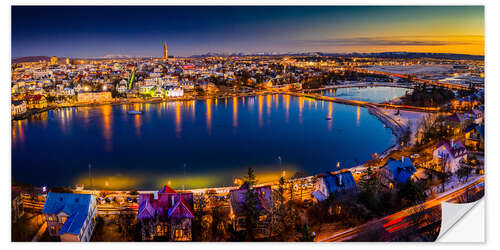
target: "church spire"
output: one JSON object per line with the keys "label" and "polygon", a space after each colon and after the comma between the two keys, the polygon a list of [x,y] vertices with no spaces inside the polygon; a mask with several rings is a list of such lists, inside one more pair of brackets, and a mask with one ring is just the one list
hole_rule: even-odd
{"label": "church spire", "polygon": [[162,59],[168,59],[168,51],[166,42],[165,40],[163,48]]}

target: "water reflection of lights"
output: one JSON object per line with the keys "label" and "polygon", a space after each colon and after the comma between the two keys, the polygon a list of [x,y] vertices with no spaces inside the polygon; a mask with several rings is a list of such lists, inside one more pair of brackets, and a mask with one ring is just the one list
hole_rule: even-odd
{"label": "water reflection of lights", "polygon": [[237,97],[233,97],[233,127],[238,127],[238,99]]}
{"label": "water reflection of lights", "polygon": [[102,107],[101,105],[101,110],[103,117],[103,126],[104,124],[103,136],[106,142],[105,147],[109,153],[112,149],[112,142],[111,144],[112,134],[111,122],[112,116],[112,106],[108,105],[103,105]]}
{"label": "water reflection of lights", "polygon": [[303,118],[302,114],[304,105],[304,99],[306,98],[302,97],[299,97],[299,124],[302,124],[302,116]]}
{"label": "water reflection of lights", "polygon": [[272,104],[272,97],[271,95],[267,95],[266,98],[266,103],[267,111],[266,113],[268,118],[270,117]]}
{"label": "water reflection of lights", "polygon": [[[212,101],[211,99],[207,99],[206,102],[206,121],[207,131],[209,135],[211,135],[212,121],[212,110],[211,112]],[[227,98],[226,100],[226,105],[227,103]]]}
{"label": "water reflection of lights", "polygon": [[136,133],[138,137],[139,136],[141,135],[141,127],[142,123],[140,115],[134,115],[134,125],[136,129]]}
{"label": "water reflection of lights", "polygon": [[358,105],[357,110],[356,126],[359,127],[360,125],[360,108]]}
{"label": "water reflection of lights", "polygon": [[332,131],[333,117],[333,103],[331,102],[329,102],[328,111],[328,117],[332,119],[328,120],[328,130],[331,131]]}
{"label": "water reflection of lights", "polygon": [[258,121],[259,127],[262,127],[263,125],[262,108],[263,110],[263,101],[264,97],[261,95],[259,95],[258,98]]}
{"label": "water reflection of lights", "polygon": [[179,101],[177,101],[175,105],[176,105],[176,111],[175,109],[176,115],[175,123],[176,127],[176,135],[179,139],[180,138],[182,130],[181,113],[181,102]]}
{"label": "water reflection of lights", "polygon": [[289,115],[290,103],[290,97],[289,95],[285,95],[283,96],[285,100],[285,111],[286,121],[288,124],[289,119]]}

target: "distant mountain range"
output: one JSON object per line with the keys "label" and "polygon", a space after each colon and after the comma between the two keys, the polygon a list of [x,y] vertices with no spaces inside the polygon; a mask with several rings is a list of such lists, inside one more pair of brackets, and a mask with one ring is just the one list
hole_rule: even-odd
{"label": "distant mountain range", "polygon": [[[216,56],[225,57],[231,56],[235,57],[250,56],[318,56],[345,57],[363,57],[386,58],[431,58],[440,59],[463,60],[484,60],[484,56],[476,55],[445,53],[429,53],[407,52],[392,52],[370,53],[335,53],[313,52],[309,52],[297,53],[293,52],[285,53],[266,52],[260,53],[220,53],[210,52],[205,54],[190,56],[194,58],[212,57]],[[27,57],[20,57],[12,58],[12,63],[31,62],[36,62],[44,60],[46,61],[50,61],[50,56],[29,56]],[[106,55],[101,57],[81,58],[82,59],[100,59],[135,58],[151,58],[146,56],[143,57],[123,55],[117,54],[119,55]]]}
{"label": "distant mountain range", "polygon": [[50,57],[46,56],[29,56],[27,57],[22,57],[12,58],[12,63],[30,62],[46,61],[50,61]]}
{"label": "distant mountain range", "polygon": [[445,53],[430,53],[408,52],[391,52],[369,53],[336,53],[314,52],[309,52],[297,53],[293,52],[283,53],[218,53],[210,52],[205,54],[199,55],[194,55],[190,57],[200,57],[223,56],[322,56],[345,57],[364,57],[387,58],[432,58],[441,59],[464,60],[484,60],[484,56],[476,55],[461,54]]}

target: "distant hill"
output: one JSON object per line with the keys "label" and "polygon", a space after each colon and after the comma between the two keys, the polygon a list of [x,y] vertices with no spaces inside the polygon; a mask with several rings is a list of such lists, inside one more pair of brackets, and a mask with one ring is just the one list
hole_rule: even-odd
{"label": "distant hill", "polygon": [[210,52],[205,54],[199,55],[194,55],[190,57],[203,57],[222,56],[220,57],[229,56],[321,56],[344,57],[363,57],[386,58],[431,58],[440,59],[463,60],[484,60],[484,56],[476,55],[459,54],[443,53],[429,53],[407,52],[393,52],[371,53],[335,53],[315,52],[293,53],[295,52],[281,53],[218,53]]}
{"label": "distant hill", "polygon": [[27,57],[22,57],[12,58],[12,63],[32,62],[36,62],[45,60],[46,61],[50,61],[50,57],[46,56],[29,56]]}

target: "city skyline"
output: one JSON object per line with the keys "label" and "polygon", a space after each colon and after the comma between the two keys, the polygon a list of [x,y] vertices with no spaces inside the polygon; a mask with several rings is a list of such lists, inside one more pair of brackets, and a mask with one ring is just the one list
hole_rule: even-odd
{"label": "city skyline", "polygon": [[259,7],[255,6],[215,6],[193,7],[171,6],[63,6],[12,6],[12,57],[35,56],[85,57],[101,57],[105,55],[116,54],[131,56],[160,57],[162,52],[159,44],[168,41],[170,55],[183,57],[208,53],[289,53],[313,52],[338,53],[362,53],[396,51],[468,54],[475,55],[484,55],[484,6],[436,6],[432,7],[400,6],[377,7],[363,6],[310,6],[306,7],[278,6]]}

